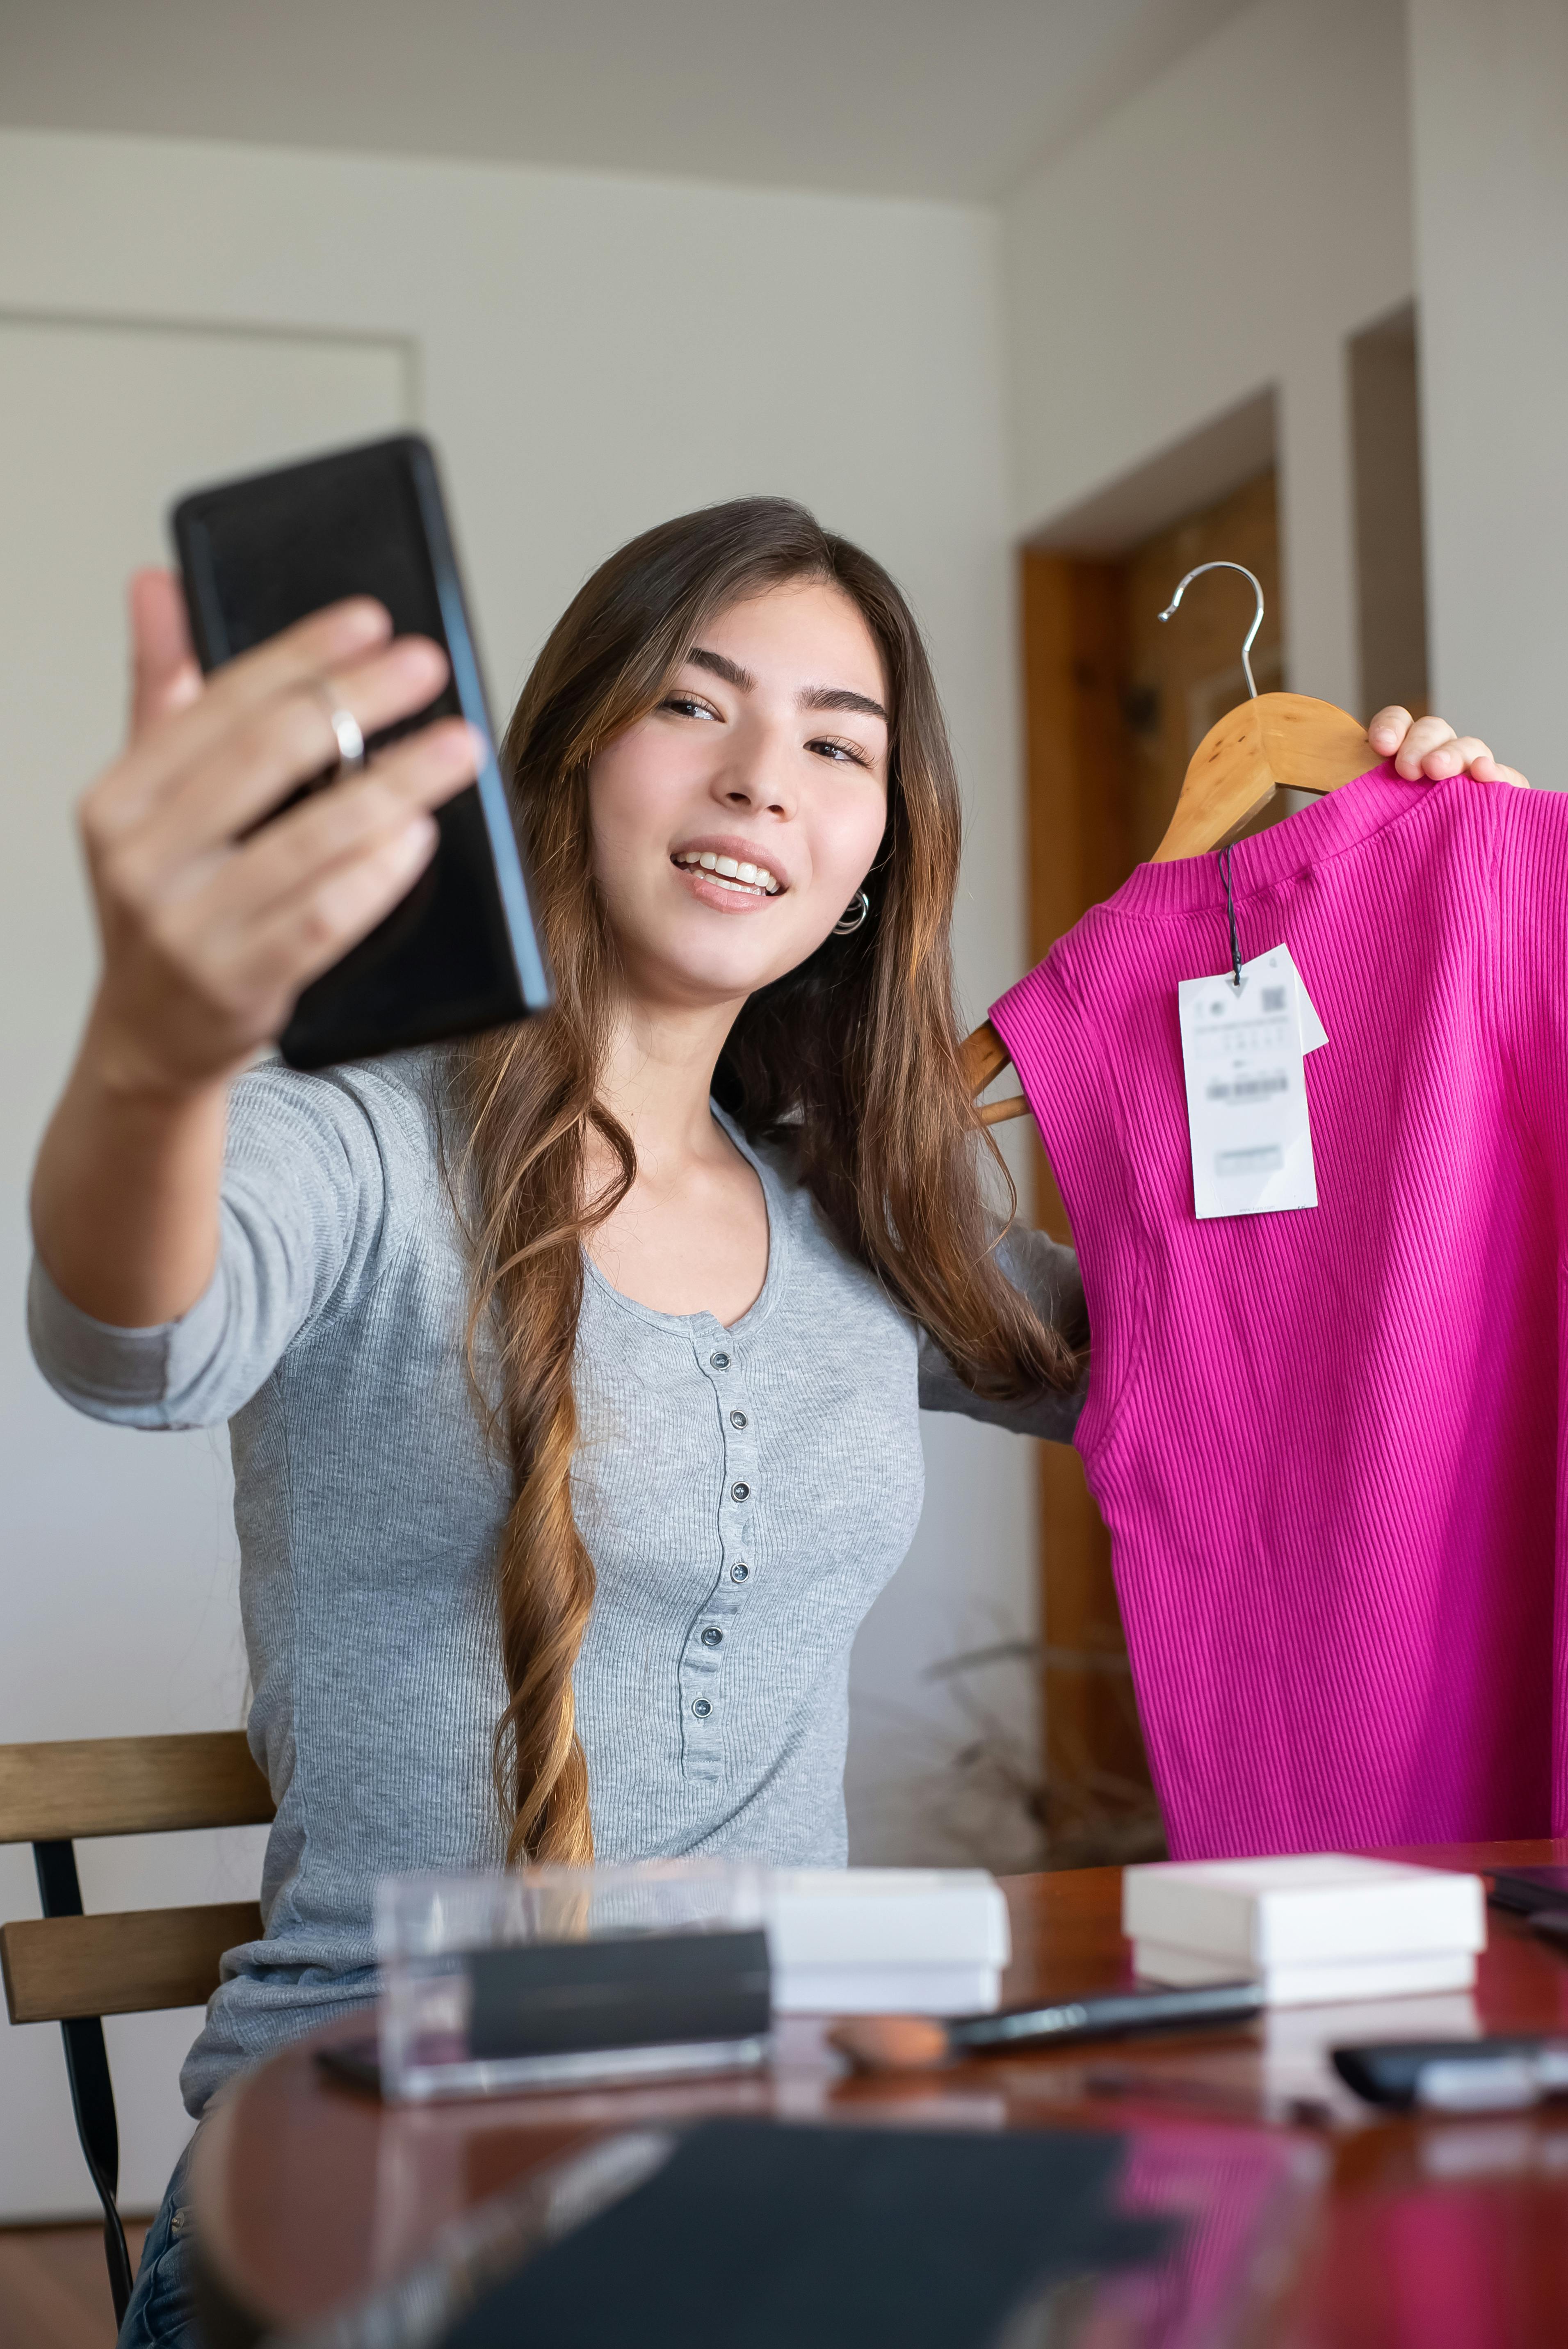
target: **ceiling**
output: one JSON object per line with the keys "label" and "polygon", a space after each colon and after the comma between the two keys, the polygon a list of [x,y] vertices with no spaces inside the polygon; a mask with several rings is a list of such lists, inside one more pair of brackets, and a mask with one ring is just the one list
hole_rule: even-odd
{"label": "ceiling", "polygon": [[237,140],[270,145],[574,167],[811,189],[963,200],[993,200],[1245,5],[1245,0],[5,0],[0,8],[0,125]]}

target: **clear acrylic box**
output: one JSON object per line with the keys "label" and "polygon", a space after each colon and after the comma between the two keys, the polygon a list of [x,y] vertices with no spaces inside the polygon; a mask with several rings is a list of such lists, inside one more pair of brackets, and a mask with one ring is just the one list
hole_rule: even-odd
{"label": "clear acrylic box", "polygon": [[387,1878],[377,1886],[376,1923],[382,1986],[378,2016],[381,2094],[390,2101],[418,2102],[757,2065],[768,2055],[770,2004],[762,1869],[740,1862],[676,1860],[575,1868],[547,1867],[504,1874]]}

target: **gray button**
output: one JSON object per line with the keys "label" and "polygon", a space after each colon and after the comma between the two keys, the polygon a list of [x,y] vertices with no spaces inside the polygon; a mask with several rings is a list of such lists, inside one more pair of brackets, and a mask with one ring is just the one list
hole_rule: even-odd
{"label": "gray button", "polygon": [[733,1428],[741,1429],[748,1425],[748,1415],[743,1412],[736,1410],[729,1413],[729,1422]]}
{"label": "gray button", "polygon": [[723,1350],[716,1350],[709,1355],[710,1363],[715,1369],[723,1370],[729,1366],[730,1358],[727,1352]]}
{"label": "gray button", "polygon": [[699,1718],[706,1718],[711,1712],[712,1708],[709,1701],[705,1698],[699,1698],[693,1702],[692,1713]]}
{"label": "gray button", "polygon": [[737,1582],[743,1582],[748,1578],[749,1569],[745,1562],[737,1562],[730,1570],[731,1579]]}
{"label": "gray button", "polygon": [[750,1487],[746,1482],[736,1482],[730,1488],[731,1498],[738,1502],[743,1502],[749,1496]]}
{"label": "gray button", "polygon": [[721,1630],[713,1627],[704,1629],[700,1636],[702,1644],[709,1648],[717,1648],[722,1641],[724,1636]]}

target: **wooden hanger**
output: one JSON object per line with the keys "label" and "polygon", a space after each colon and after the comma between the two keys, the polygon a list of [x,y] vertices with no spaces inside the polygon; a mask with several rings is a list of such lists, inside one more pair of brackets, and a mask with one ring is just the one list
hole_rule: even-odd
{"label": "wooden hanger", "polygon": [[1264,594],[1256,576],[1241,564],[1222,561],[1201,564],[1183,577],[1160,619],[1170,621],[1192,579],[1214,568],[1233,568],[1249,580],[1254,589],[1255,611],[1242,649],[1242,664],[1250,697],[1210,730],[1189,762],[1174,815],[1151,861],[1167,862],[1213,852],[1298,810],[1307,798],[1320,796],[1367,771],[1372,755],[1365,730],[1353,716],[1326,702],[1294,693],[1258,694],[1249,657],[1264,616]]}
{"label": "wooden hanger", "polygon": [[[1365,730],[1354,717],[1326,702],[1288,692],[1258,695],[1249,657],[1264,616],[1264,594],[1256,576],[1239,564],[1212,561],[1186,574],[1160,618],[1169,622],[1192,579],[1215,567],[1239,570],[1253,585],[1256,609],[1241,654],[1250,697],[1210,730],[1190,761],[1172,820],[1151,861],[1169,862],[1222,850],[1367,771],[1372,755]],[[964,1072],[975,1095],[1006,1065],[1009,1055],[991,1022],[985,1021],[963,1046]],[[1027,1113],[1028,1102],[1021,1095],[981,1107],[980,1120],[988,1126]]]}
{"label": "wooden hanger", "polygon": [[[1009,1062],[1010,1055],[992,1023],[987,1019],[973,1031],[960,1049],[964,1077],[972,1097],[978,1094]],[[979,1107],[979,1122],[988,1126],[1029,1113],[1027,1100],[1022,1094]]]}

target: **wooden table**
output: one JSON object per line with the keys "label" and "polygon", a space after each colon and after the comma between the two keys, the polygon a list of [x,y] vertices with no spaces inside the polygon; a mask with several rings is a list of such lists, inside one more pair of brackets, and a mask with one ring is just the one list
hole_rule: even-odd
{"label": "wooden table", "polygon": [[[312,2058],[324,2033],[285,2049],[221,2098],[199,2137],[193,2188],[198,2237],[224,2344],[316,2318],[379,2290],[423,2262],[457,2220],[536,2169],[602,2137],[664,2118],[717,2113],[978,2126],[1263,2126],[1322,2148],[1303,2248],[1269,2338],[1285,2349],[1523,2349],[1568,2341],[1568,2114],[1558,2108],[1480,2120],[1382,2118],[1342,2095],[1336,2109],[1315,2118],[1293,2100],[1314,2086],[1313,2042],[1373,2035],[1344,2009],[1278,2016],[1242,2030],[965,2064],[923,2078],[874,2081],[846,2076],[813,2020],[786,2020],[769,2074],[689,2084],[391,2111],[324,2078]],[[1016,1948],[1006,1998],[1063,1997],[1127,1981],[1130,1953],[1119,1931],[1119,1870],[1096,1869],[1007,1879]],[[1493,1910],[1470,2025],[1491,2033],[1568,2032],[1568,1965],[1513,1919]],[[1568,1862],[1568,1841],[1412,1848],[1387,1856],[1480,1871],[1511,1863]],[[1418,2004],[1380,2012],[1376,2035],[1418,2035],[1426,2026]],[[1442,2002],[1451,2029],[1466,2028],[1463,2007]]]}

